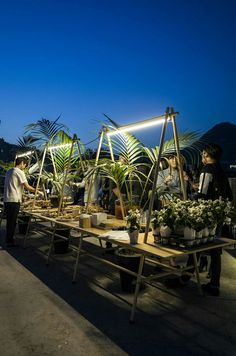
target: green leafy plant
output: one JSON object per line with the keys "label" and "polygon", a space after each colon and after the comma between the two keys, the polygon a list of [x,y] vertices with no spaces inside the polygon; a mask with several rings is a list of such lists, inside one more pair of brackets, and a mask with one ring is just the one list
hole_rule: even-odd
{"label": "green leafy plant", "polygon": [[127,224],[127,228],[129,232],[133,232],[133,231],[141,229],[140,228],[140,219],[141,217],[140,212],[137,208],[136,210],[129,210],[127,215],[126,218]]}

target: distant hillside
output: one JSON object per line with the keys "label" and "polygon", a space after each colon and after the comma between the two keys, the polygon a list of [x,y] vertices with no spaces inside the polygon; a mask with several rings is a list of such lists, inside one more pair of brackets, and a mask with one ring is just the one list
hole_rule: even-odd
{"label": "distant hillside", "polygon": [[208,131],[202,136],[200,140],[201,140],[218,144],[222,147],[223,151],[222,159],[222,163],[235,164],[236,164],[236,125],[233,124],[228,122],[223,122],[221,123],[216,125]]}
{"label": "distant hillside", "polygon": [[0,138],[0,160],[4,162],[7,162],[14,161],[17,150],[19,150],[19,147],[16,145],[5,142],[3,138]]}

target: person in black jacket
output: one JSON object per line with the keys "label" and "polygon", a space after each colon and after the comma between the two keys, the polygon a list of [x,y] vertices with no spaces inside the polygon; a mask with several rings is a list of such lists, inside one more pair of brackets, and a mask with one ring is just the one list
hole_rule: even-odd
{"label": "person in black jacket", "polygon": [[220,158],[222,154],[222,150],[221,147],[215,144],[207,144],[203,150],[202,155],[202,159],[203,167],[200,173],[199,185],[198,194],[194,197],[198,199],[200,198],[208,200],[208,199],[215,200],[220,198],[225,199],[233,200],[232,190],[231,190],[228,179],[220,164]]}
{"label": "person in black jacket", "polygon": [[[220,158],[222,154],[222,150],[220,146],[212,143],[205,146],[202,153],[202,159],[203,167],[200,173],[199,186],[197,194],[195,195],[195,199],[202,199],[209,200],[224,199],[233,200],[233,196],[228,179],[220,164]],[[209,251],[211,257],[211,276],[210,283],[201,286],[205,293],[215,296],[219,295],[221,268],[221,255],[222,251],[221,248],[217,248]],[[172,287],[185,286],[191,277],[183,274],[181,277],[166,280],[167,286]],[[193,256],[190,254],[187,264],[189,266],[193,265]],[[221,230],[222,226],[217,226],[216,236],[221,237]],[[193,272],[194,270],[189,270],[189,272]]]}

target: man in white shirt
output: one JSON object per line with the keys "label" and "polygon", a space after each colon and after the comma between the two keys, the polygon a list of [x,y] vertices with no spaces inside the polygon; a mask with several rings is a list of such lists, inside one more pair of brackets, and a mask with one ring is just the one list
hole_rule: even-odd
{"label": "man in white shirt", "polygon": [[23,194],[24,188],[34,194],[36,189],[28,184],[27,179],[25,175],[24,170],[28,164],[27,158],[23,157],[18,157],[15,163],[15,167],[7,171],[5,178],[4,189],[4,205],[6,216],[6,247],[12,247],[16,246],[14,236],[17,218],[22,200],[22,196]]}

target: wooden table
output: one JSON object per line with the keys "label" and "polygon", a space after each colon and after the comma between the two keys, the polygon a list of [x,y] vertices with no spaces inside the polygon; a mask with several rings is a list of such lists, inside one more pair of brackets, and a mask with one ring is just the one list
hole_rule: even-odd
{"label": "wooden table", "polygon": [[[66,227],[70,229],[73,229],[81,233],[76,251],[76,258],[73,275],[73,282],[75,282],[78,274],[80,256],[82,249],[83,238],[86,236],[96,237],[100,240],[109,241],[113,244],[119,247],[125,247],[140,255],[140,260],[138,272],[136,273],[118,265],[117,264],[89,253],[89,256],[105,263],[111,266],[137,277],[130,317],[130,323],[134,322],[134,318],[140,286],[142,281],[145,282],[151,281],[171,274],[174,272],[180,273],[194,267],[193,266],[185,267],[180,269],[167,263],[172,258],[187,255],[193,255],[194,265],[199,293],[202,295],[202,290],[200,280],[197,257],[198,253],[206,252],[218,248],[223,248],[231,245],[235,245],[235,240],[225,238],[215,239],[214,242],[187,249],[181,248],[174,248],[154,243],[152,232],[149,233],[147,243],[144,243],[144,234],[140,233],[137,244],[132,245],[127,241],[111,240],[101,235],[110,230],[102,230],[96,227],[86,228],[81,228],[79,225],[79,221],[62,221],[45,216],[37,212],[28,212],[31,221],[32,218],[45,222],[50,222],[52,226],[50,246],[47,259],[48,264],[53,247],[54,237],[59,235],[55,233],[57,226]],[[142,275],[145,259],[147,259],[155,264],[165,267],[167,271],[163,273],[159,273],[149,276]],[[114,218],[113,221],[115,226],[126,223]],[[29,232],[30,220],[25,238],[24,246]]]}

